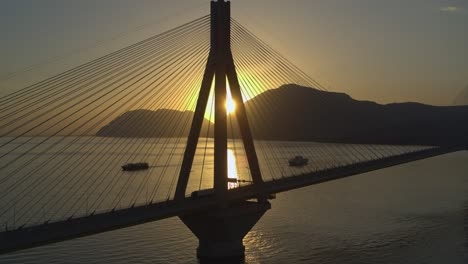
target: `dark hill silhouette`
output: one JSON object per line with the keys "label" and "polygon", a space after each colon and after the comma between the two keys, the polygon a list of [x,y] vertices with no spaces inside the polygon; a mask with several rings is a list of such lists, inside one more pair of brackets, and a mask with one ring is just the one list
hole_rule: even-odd
{"label": "dark hill silhouette", "polygon": [[[108,137],[186,137],[189,132],[191,121],[193,117],[193,112],[189,111],[182,112],[180,111],[165,109],[155,111],[145,110],[138,110],[127,112],[118,117],[102,128],[97,132],[97,136]],[[201,135],[206,135],[208,128],[209,121],[205,119],[202,127],[202,131]],[[209,130],[213,132],[213,127]]]}
{"label": "dark hill silhouette", "polygon": [[[468,106],[437,107],[416,103],[398,103],[383,105],[367,101],[358,101],[343,93],[325,92],[292,84],[288,84],[276,89],[271,90],[259,95],[246,103],[247,112],[256,112],[251,118],[255,138],[279,140],[309,141],[380,144],[418,144],[427,145],[466,144],[468,140]],[[262,107],[268,102],[269,107]]]}
{"label": "dark hill silhouette", "polygon": [[[261,94],[245,103],[254,137],[258,139],[304,141],[379,144],[449,145],[468,144],[468,106],[455,106],[445,107],[433,106],[416,103],[399,103],[383,105],[367,101],[358,101],[343,93],[325,92],[292,84],[288,84]],[[148,121],[137,123],[132,127],[128,127],[129,121],[123,122],[126,117],[130,119],[135,118],[137,111],[127,113],[116,119],[97,133],[101,136],[123,136],[144,137],[167,136],[185,136],[189,133],[186,129],[182,135],[174,135],[172,131],[181,130],[165,128],[172,122],[163,122],[164,117],[174,112],[173,110],[160,110],[155,112],[145,111],[146,117],[140,118]],[[182,123],[192,118],[193,112],[179,112],[178,122]],[[155,124],[150,130],[141,128],[148,122]],[[206,135],[207,119],[201,135]]]}

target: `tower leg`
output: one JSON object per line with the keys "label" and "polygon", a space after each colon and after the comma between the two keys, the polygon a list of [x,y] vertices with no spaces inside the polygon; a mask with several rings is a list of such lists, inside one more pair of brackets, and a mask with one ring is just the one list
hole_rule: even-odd
{"label": "tower leg", "polygon": [[210,55],[205,71],[194,115],[184,154],[175,194],[175,199],[178,200],[185,198],[185,194],[196,150],[200,134],[204,119],[204,117],[214,75],[214,68],[212,64],[213,59],[211,59],[212,55]]}
{"label": "tower leg", "polygon": [[225,259],[244,259],[245,249],[242,241],[245,236],[271,206],[269,202],[253,202],[245,201],[236,204],[232,204],[225,208],[181,216],[180,217],[186,226],[196,235],[199,240],[199,245],[197,249],[197,257],[202,260],[213,260],[217,261]]}

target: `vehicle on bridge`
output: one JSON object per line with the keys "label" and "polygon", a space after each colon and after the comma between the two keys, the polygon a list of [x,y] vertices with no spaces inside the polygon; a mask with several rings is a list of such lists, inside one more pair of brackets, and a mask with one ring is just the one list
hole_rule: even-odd
{"label": "vehicle on bridge", "polygon": [[197,199],[207,197],[213,196],[215,194],[215,190],[213,189],[206,189],[204,190],[200,190],[192,192],[191,197],[193,199]]}
{"label": "vehicle on bridge", "polygon": [[304,156],[296,156],[293,158],[288,160],[289,164],[289,166],[304,166],[308,164],[308,159],[303,157]]}
{"label": "vehicle on bridge", "polygon": [[128,163],[122,166],[121,167],[123,171],[134,171],[143,170],[147,170],[149,167],[148,163],[144,162],[140,162],[142,163]]}

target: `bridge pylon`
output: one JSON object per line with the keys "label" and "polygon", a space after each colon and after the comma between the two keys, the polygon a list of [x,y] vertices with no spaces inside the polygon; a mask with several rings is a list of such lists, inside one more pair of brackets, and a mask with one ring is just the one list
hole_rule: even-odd
{"label": "bridge pylon", "polygon": [[[199,239],[199,245],[197,252],[198,258],[218,259],[244,256],[243,238],[266,211],[271,207],[263,190],[263,182],[259,164],[251,132],[230,46],[231,23],[230,12],[230,2],[223,0],[211,1],[211,47],[201,86],[195,111],[184,154],[175,194],[175,200],[184,200],[191,170],[212,85],[214,78],[214,107],[215,111],[214,132],[214,193],[211,198],[219,200],[219,208],[210,211],[180,216],[181,219]],[[232,98],[236,106],[235,114],[237,118],[241,136],[244,146],[253,182],[258,194],[256,202],[248,201],[229,201],[228,196],[227,133],[227,121],[226,102],[227,88],[226,81],[228,81]]]}

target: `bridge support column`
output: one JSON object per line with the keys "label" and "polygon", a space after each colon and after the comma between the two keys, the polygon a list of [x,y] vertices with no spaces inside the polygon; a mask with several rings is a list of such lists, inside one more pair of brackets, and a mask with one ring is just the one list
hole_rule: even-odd
{"label": "bridge support column", "polygon": [[244,259],[245,249],[243,242],[245,236],[271,206],[269,202],[253,202],[245,201],[240,203],[230,205],[224,208],[219,208],[213,211],[199,212],[189,215],[179,216],[185,225],[196,235],[199,240],[199,245],[197,249],[197,257],[203,261],[218,261],[224,259]]}

